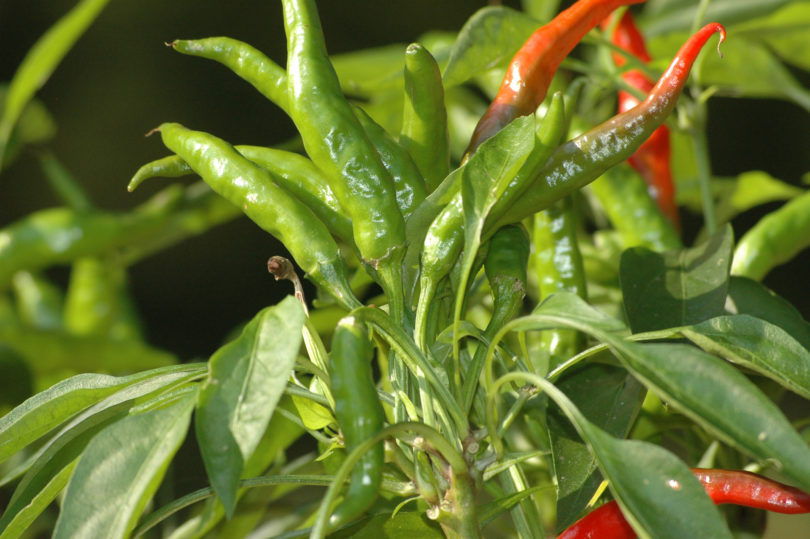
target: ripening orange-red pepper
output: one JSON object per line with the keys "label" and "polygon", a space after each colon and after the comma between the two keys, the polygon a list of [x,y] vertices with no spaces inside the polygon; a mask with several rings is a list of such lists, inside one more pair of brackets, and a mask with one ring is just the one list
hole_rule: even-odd
{"label": "ripening orange-red pepper", "polygon": [[[670,133],[667,125],[662,125],[648,138],[628,160],[629,164],[643,177],[648,186],[651,195],[663,213],[671,222],[677,231],[681,228],[678,208],[675,199],[675,190],[670,167]],[[632,54],[641,61],[646,63],[651,60],[643,38],[635,23],[631,13],[628,9],[623,15],[610,38],[614,44]],[[631,86],[646,94],[653,88],[655,83],[640,70],[632,69],[622,73],[623,80]],[[641,101],[630,92],[620,90],[618,94],[618,112],[624,112],[637,106]],[[613,57],[615,65],[622,67],[627,63],[626,57],[614,52]],[[608,17],[602,24],[603,28],[609,27],[610,21]]]}
{"label": "ripening orange-red pepper", "polygon": [[608,16],[612,11],[621,6],[640,3],[646,0],[578,0],[572,6],[558,14],[554,19],[534,32],[519,50],[511,61],[496,97],[478,123],[465,154],[465,159],[484,141],[496,133],[516,117],[533,113],[545,97],[552,78],[563,59],[567,56],[588,32]]}

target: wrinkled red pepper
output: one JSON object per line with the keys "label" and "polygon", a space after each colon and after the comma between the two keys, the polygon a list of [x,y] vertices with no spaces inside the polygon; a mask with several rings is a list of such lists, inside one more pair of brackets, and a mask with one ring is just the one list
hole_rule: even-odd
{"label": "wrinkled red pepper", "polygon": [[[680,221],[678,209],[675,199],[675,192],[670,165],[670,133],[667,125],[661,125],[638,149],[628,160],[629,164],[644,178],[652,196],[665,216],[669,219],[676,229],[680,230]],[[611,39],[614,44],[632,54],[641,61],[646,63],[651,60],[643,38],[636,25],[630,11],[625,11],[614,31]],[[655,83],[640,70],[632,69],[622,73],[623,80],[632,87],[646,94],[651,91]],[[630,92],[620,90],[618,94],[618,112],[624,112],[637,106],[641,101]],[[622,67],[627,63],[626,57],[614,52],[613,57],[615,65]],[[610,24],[610,18],[603,20],[603,28],[607,29]]]}
{"label": "wrinkled red pepper", "polygon": [[[766,478],[750,472],[718,469],[702,469],[692,468],[696,477],[703,485],[711,499],[717,504],[732,504],[788,514],[810,513],[810,494],[795,488]],[[594,510],[565,530],[557,539],[633,539],[637,535],[624,518],[615,499]]]}
{"label": "wrinkled red pepper", "polygon": [[496,133],[516,117],[533,113],[545,97],[552,78],[562,61],[588,32],[618,7],[640,3],[646,0],[578,0],[572,6],[558,14],[554,19],[534,32],[512,59],[496,96],[478,123],[465,154],[465,159],[485,140]]}

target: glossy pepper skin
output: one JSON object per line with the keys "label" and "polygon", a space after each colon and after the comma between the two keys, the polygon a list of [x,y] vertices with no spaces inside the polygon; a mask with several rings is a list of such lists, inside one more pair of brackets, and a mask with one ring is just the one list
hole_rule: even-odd
{"label": "glossy pepper skin", "polygon": [[557,200],[593,181],[608,169],[627,159],[664,121],[674,108],[696,58],[702,47],[715,32],[721,33],[720,43],[725,39],[725,29],[719,23],[710,23],[699,30],[684,44],[646,99],[636,107],[618,115],[557,148],[533,184],[501,220],[501,225],[519,221],[532,214],[548,207]]}
{"label": "glossy pepper skin", "polygon": [[259,226],[283,242],[301,268],[318,284],[328,291],[345,306],[352,307],[358,304],[347,282],[344,264],[337,245],[326,227],[310,209],[275,184],[269,173],[240,154],[233,146],[209,133],[190,130],[177,123],[163,123],[158,129],[165,145],[183,159],[214,190],[222,197],[241,208],[244,213]]}
{"label": "glossy pepper skin", "polygon": [[501,129],[516,117],[532,113],[544,99],[552,79],[560,64],[586,34],[618,7],[640,3],[645,0],[580,0],[557,15],[552,21],[535,31],[512,59],[496,96],[476,126],[469,145],[465,153],[467,157],[485,140]]}
{"label": "glossy pepper skin", "polygon": [[[282,150],[260,146],[238,145],[234,147],[240,154],[269,172],[276,183],[310,208],[324,223],[335,236],[352,246],[353,240],[351,222],[346,215],[323,175],[311,161],[302,155]],[[134,191],[144,180],[156,177],[175,178],[193,174],[192,168],[180,156],[172,155],[147,163],[138,169],[128,184],[128,191]]]}
{"label": "glossy pepper skin", "polygon": [[810,193],[805,193],[792,200],[777,210],[767,215],[741,237],[735,249],[731,270],[731,274],[761,280],[774,267],[790,260],[799,252],[810,244]]}
{"label": "glossy pepper skin", "polygon": [[176,40],[166,45],[183,54],[205,58],[213,60],[229,68],[237,75],[255,87],[259,92],[287,113],[288,105],[285,70],[261,52],[248,44],[229,37],[213,37],[195,40]]}
{"label": "glossy pepper skin", "polygon": [[[335,401],[335,414],[342,432],[346,450],[350,451],[380,431],[383,425],[384,413],[375,388],[370,363],[374,350],[365,327],[352,316],[347,316],[338,323],[333,336],[331,358],[329,369],[331,388]],[[363,455],[353,468],[348,489],[344,499],[334,511],[330,519],[330,526],[339,526],[359,516],[371,505],[376,498],[381,480],[384,455],[382,442]]]}
{"label": "glossy pepper skin", "polygon": [[[644,179],[648,186],[650,193],[662,212],[670,221],[677,231],[681,228],[678,208],[675,199],[675,189],[670,166],[670,133],[667,125],[660,125],[627,161]],[[632,14],[628,9],[623,15],[615,29],[611,38],[612,42],[645,63],[651,60],[643,38],[634,21]],[[654,82],[639,70],[632,69],[622,73],[622,78],[631,86],[646,94],[654,87]],[[640,100],[630,92],[620,90],[618,94],[618,113],[626,112],[639,104]],[[614,53],[613,57],[615,65],[622,67],[628,62],[622,55]],[[606,19],[605,26],[609,25],[610,20]]]}
{"label": "glossy pepper skin", "polygon": [[400,136],[400,143],[409,152],[432,192],[447,175],[450,167],[448,127],[441,73],[438,64],[428,50],[418,43],[413,43],[406,48],[404,76],[405,95],[403,113],[403,124]]}
{"label": "glossy pepper skin", "polygon": [[[707,493],[715,504],[732,504],[788,514],[810,513],[810,494],[797,489],[750,472],[718,469],[703,469],[693,468],[692,472],[703,485]],[[618,503],[614,500],[605,504],[594,510],[565,530],[557,539],[634,539],[636,535],[621,513]]]}
{"label": "glossy pepper skin", "polygon": [[[393,182],[342,92],[336,73],[328,58],[323,35],[314,0],[282,0],[288,49],[287,68],[287,86],[290,114],[301,136],[307,153],[318,168],[324,173],[340,203],[352,220],[355,243],[364,261],[373,269],[391,268],[399,263],[398,254],[405,248],[404,220],[397,204]],[[399,283],[387,282],[388,287],[399,286]]]}

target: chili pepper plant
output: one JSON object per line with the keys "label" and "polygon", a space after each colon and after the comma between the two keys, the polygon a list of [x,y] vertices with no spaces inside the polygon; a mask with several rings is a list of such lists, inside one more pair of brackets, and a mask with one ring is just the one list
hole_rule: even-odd
{"label": "chili pepper plant", "polygon": [[[808,68],[810,1],[743,3],[615,0],[523,1],[521,10],[497,5],[480,7],[457,32],[426,32],[408,44],[330,56],[315,0],[281,0],[288,57],[272,59],[252,45],[226,36],[167,42],[176,53],[210,60],[210,70],[229,69],[286,114],[298,134],[276,146],[234,145],[204,126],[171,122],[149,127],[154,159],[116,185],[155,193],[128,211],[107,211],[97,206],[47,146],[55,121],[34,95],[108,1],[81,0],[42,36],[1,91],[0,162],[6,172],[16,160],[37,159],[62,206],[36,211],[0,229],[0,486],[3,492],[0,537],[205,537],[556,537],[731,537],[733,533],[762,534],[766,511],[794,513],[810,511],[810,326],[796,308],[761,284],[768,272],[810,245],[810,193],[756,170],[731,179],[712,176],[706,131],[708,103],[716,94],[788,98],[808,111],[808,91],[790,74]],[[243,215],[284,244],[290,258],[267,252],[269,272],[291,295],[259,311],[205,360],[181,359],[148,343],[126,277],[132,264]],[[180,446],[197,451],[205,487],[189,492],[178,478]],[[748,209],[774,200],[785,201],[746,231],[733,219]],[[71,268],[66,286],[55,283],[46,271],[55,265]],[[170,179],[196,175],[193,184]]]}

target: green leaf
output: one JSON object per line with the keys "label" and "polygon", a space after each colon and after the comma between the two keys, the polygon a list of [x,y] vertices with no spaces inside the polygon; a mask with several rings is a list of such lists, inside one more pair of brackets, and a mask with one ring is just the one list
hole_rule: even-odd
{"label": "green leaf", "polygon": [[125,377],[117,377],[95,374],[81,374],[60,382],[48,389],[35,395],[0,419],[0,463],[30,443],[62,423],[75,414],[104,399],[110,395],[125,388],[138,384],[158,387],[185,380],[197,376],[203,372],[203,366],[198,364],[188,364],[157,369]]}
{"label": "green leaf", "polygon": [[[13,128],[7,144],[3,161],[0,165],[0,169],[6,168],[18,154],[22,147],[29,144],[37,144],[52,139],[57,129],[56,122],[42,102],[37,99],[31,99],[25,106]],[[0,82],[0,119],[4,114],[5,101],[8,93],[8,85]]]}
{"label": "green leaf", "polygon": [[772,97],[790,100],[810,112],[810,93],[765,46],[749,39],[731,34],[723,46],[723,58],[715,54],[705,54],[700,57],[694,69],[694,75],[699,84],[706,86],[718,86],[722,92],[738,96],[755,97]]}
{"label": "green leaf", "polygon": [[737,215],[757,206],[770,202],[790,199],[803,193],[804,190],[775,178],[763,171],[748,171],[739,175],[733,182],[733,187],[729,192],[727,196],[720,200],[717,210],[717,218],[719,222],[724,223],[729,221]]}
{"label": "green leaf", "polygon": [[735,34],[745,39],[751,39],[765,44],[784,60],[806,70],[810,70],[810,2],[804,1],[795,1],[785,5],[776,11],[766,16],[747,21],[735,27]]}
{"label": "green leaf", "polygon": [[473,77],[493,67],[507,63],[528,38],[540,26],[537,21],[526,15],[506,7],[493,6],[480,9],[463,26],[451,51],[449,60],[443,74],[443,81],[445,88],[462,84]]}
{"label": "green leaf", "polygon": [[661,447],[641,441],[616,439],[588,421],[563,393],[544,379],[537,379],[538,386],[548,394],[570,419],[583,439],[587,442],[624,514],[630,524],[642,537],[651,536],[658,538],[710,537],[714,538],[731,537],[723,519],[701,485],[683,462]]}
{"label": "green leaf", "polygon": [[307,429],[314,430],[320,430],[336,421],[330,410],[318,403],[306,398],[292,395],[291,399],[300,418],[303,424]]}
{"label": "green leaf", "polygon": [[42,87],[63,57],[106,5],[109,0],[83,0],[55,24],[35,43],[21,63],[9,86],[2,117],[0,121],[0,165],[2,164],[6,146],[15,125],[26,105],[38,89]]}
{"label": "green leaf", "polygon": [[209,363],[210,375],[201,392],[195,422],[196,431],[206,469],[214,489],[224,506],[228,515],[232,515],[237,501],[238,482],[242,475],[245,463],[250,459],[265,431],[290,376],[301,345],[304,313],[299,301],[294,296],[289,296],[278,304],[260,311],[246,327],[238,338],[219,349],[211,358]]}
{"label": "green leaf", "polygon": [[[622,368],[594,363],[577,370],[557,383],[557,387],[567,395],[584,416],[594,424],[615,437],[625,438],[640,408],[645,391],[643,386],[639,383]],[[557,486],[557,532],[568,527],[581,515],[602,481],[595,459],[586,445],[560,411],[555,407],[548,409],[547,421],[553,457],[552,464]]]}
{"label": "green leaf", "polygon": [[440,539],[445,537],[437,523],[428,519],[423,512],[400,512],[393,516],[386,514],[377,515],[362,521],[358,524],[343,529],[329,535],[330,538],[339,539],[378,539],[382,538],[393,539],[410,539],[414,538],[427,539]]}
{"label": "green leaf", "polygon": [[640,247],[629,249],[623,253],[620,262],[620,278],[625,310],[631,329],[635,333],[693,324],[724,313],[733,238],[730,225],[695,247],[681,250],[659,253]]}
{"label": "green leaf", "polygon": [[378,93],[394,91],[402,92],[405,52],[406,44],[392,44],[381,47],[366,49],[331,56],[330,60],[339,78],[342,88],[348,95],[367,98]]}
{"label": "green leaf", "polygon": [[767,321],[783,329],[805,348],[810,350],[810,325],[793,305],[758,282],[746,277],[732,276],[730,280],[727,307],[732,314],[747,314]]}
{"label": "green leaf", "polygon": [[66,467],[72,467],[94,436],[109,425],[126,416],[135,405],[148,399],[160,398],[160,394],[186,383],[202,374],[197,365],[195,371],[177,372],[177,367],[164,374],[153,374],[121,388],[73,417],[53,436],[42,445],[28,460],[11,472],[15,476],[25,472],[12,497],[0,522],[0,531],[12,524],[16,526],[35,517],[51,502],[43,493],[50,492],[56,497],[60,489],[56,486]]}
{"label": "green leaf", "polygon": [[155,409],[128,417],[115,423],[103,431],[90,442],[79,461],[69,483],[54,534],[54,538],[85,537],[127,537],[134,528],[146,505],[157,489],[172,458],[185,437],[197,396],[198,387],[190,387],[176,394],[173,400]]}
{"label": "green leaf", "polygon": [[[649,0],[645,6],[644,17],[639,21],[643,29],[645,36],[651,36],[669,33],[675,30],[687,31],[694,22],[696,10],[701,0]],[[713,0],[708,7],[703,21],[719,21],[727,25],[772,13],[775,10],[795,0]]]}
{"label": "green leaf", "polygon": [[770,378],[787,388],[810,400],[810,352],[781,328],[763,320],[747,315],[735,315],[714,318],[693,326],[681,329],[681,334],[708,352],[718,355]]}
{"label": "green leaf", "polygon": [[[545,319],[550,317],[573,321],[607,332],[615,332],[627,329],[622,322],[605,314],[591,306],[575,293],[564,291],[560,291],[549,296],[534,309],[533,314],[542,315]],[[521,325],[516,325],[517,330],[522,330]],[[532,317],[530,316],[523,319],[530,321]]]}
{"label": "green leaf", "polygon": [[[25,506],[16,511],[12,511],[10,507],[5,510],[0,528],[0,539],[8,539],[21,537],[25,531],[45,509],[54,500],[67,484],[76,465],[76,459],[55,474],[48,482],[39,488]],[[9,515],[8,520],[5,515]]]}
{"label": "green leaf", "polygon": [[630,371],[664,400],[723,441],[756,458],[774,465],[781,473],[795,481],[805,490],[810,490],[810,449],[775,404],[739,371],[721,359],[688,345],[676,344],[636,344],[606,334],[598,337],[610,346]]}

